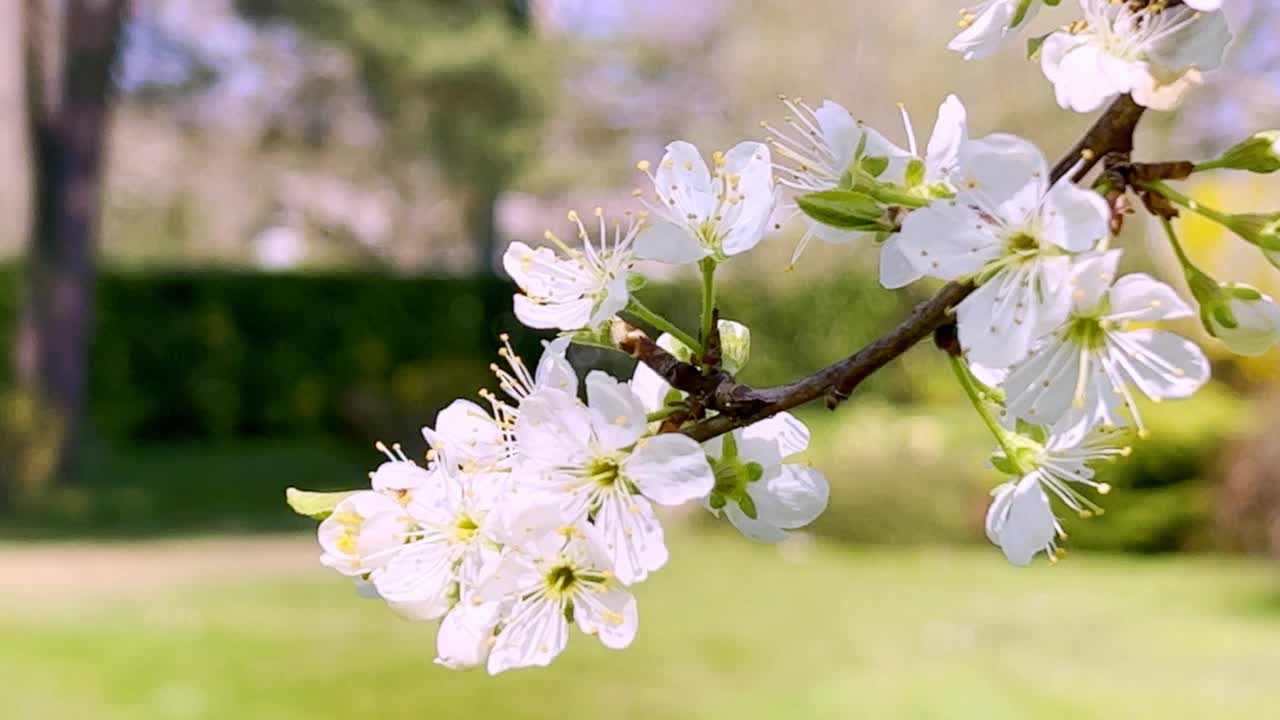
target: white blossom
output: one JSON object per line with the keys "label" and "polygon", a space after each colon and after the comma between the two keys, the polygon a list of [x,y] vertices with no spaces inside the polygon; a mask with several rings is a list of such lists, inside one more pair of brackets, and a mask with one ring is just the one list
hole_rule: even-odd
{"label": "white blossom", "polygon": [[1252,287],[1237,283],[1223,288],[1222,310],[1210,307],[1202,314],[1211,333],[1226,344],[1232,352],[1243,355],[1254,356],[1262,355],[1280,340],[1280,309],[1270,296],[1264,294]]}
{"label": "white blossom", "polygon": [[1120,94],[1130,93],[1138,104],[1158,110],[1176,109],[1189,89],[1201,83],[1201,73],[1218,67],[1232,36],[1222,11],[1202,12],[1184,5],[1170,6],[1160,1],[1137,7],[1135,3],[1106,0],[1080,0],[1085,19],[1047,37],[1040,51],[1043,74],[1054,84],[1059,105],[1080,112],[1092,112]]}
{"label": "white blossom", "polygon": [[379,567],[389,559],[388,551],[402,544],[410,522],[403,506],[388,494],[371,490],[354,493],[339,503],[328,517],[319,524],[318,537],[322,550],[321,563],[345,575],[356,577],[365,575]]}
{"label": "white blossom", "polygon": [[588,403],[555,389],[543,389],[523,400],[514,431],[525,463],[523,472],[538,474],[537,488],[557,498],[569,522],[590,522],[599,528],[619,580],[627,584],[637,583],[666,563],[667,555],[663,531],[651,504],[676,505],[706,496],[714,485],[714,476],[698,443],[680,434],[649,435],[645,409],[639,397],[628,386],[599,371],[592,371],[586,380]]}
{"label": "white blossom", "polygon": [[1019,30],[1031,22],[1039,12],[1040,0],[984,0],[978,4],[961,11],[959,23],[961,30],[948,44],[948,49],[962,53],[965,60],[979,59],[991,55],[1012,35],[1014,30]]}
{"label": "white blossom", "polygon": [[545,237],[558,246],[563,256],[548,247],[531,248],[522,242],[513,242],[503,257],[504,268],[523,292],[514,296],[514,310],[518,319],[527,326],[540,329],[557,328],[566,331],[597,327],[628,305],[628,275],[635,261],[633,246],[640,227],[634,221],[624,228],[620,223],[609,230],[601,208],[594,211],[598,221],[597,239],[593,241],[577,212],[570,212],[569,219],[577,224],[577,234],[582,243],[581,250],[568,246],[549,230]]}
{"label": "white blossom", "polygon": [[[575,622],[584,633],[598,636],[602,644],[612,649],[621,649],[630,645],[637,631],[638,619],[635,598],[614,578],[605,542],[596,528],[586,524],[569,525],[507,552],[494,576],[481,586],[474,601],[482,604],[506,598],[511,602],[510,612],[503,617],[487,660],[488,671],[494,675],[515,668],[548,665],[567,646],[570,622]],[[480,627],[479,638],[485,641],[482,622],[468,627]],[[460,635],[466,639],[474,633],[465,630]]]}
{"label": "white blossom", "polygon": [[1132,387],[1155,401],[1188,397],[1208,381],[1210,366],[1202,351],[1193,343],[1173,333],[1132,324],[1187,317],[1193,312],[1170,287],[1144,274],[1129,274],[1112,284],[1120,251],[1109,251],[1079,260],[1065,294],[1073,302],[1068,317],[1058,330],[1044,337],[1025,362],[1011,371],[1004,383],[1008,416],[1034,423],[1053,425],[1059,433],[1080,432],[1097,425],[1112,426],[1127,424],[1117,410],[1125,408],[1141,430],[1141,419]]}
{"label": "white blossom", "polygon": [[402,543],[370,577],[380,597],[416,619],[433,620],[442,617],[457,601],[463,585],[473,585],[480,577],[485,564],[497,560],[493,550],[499,545],[494,526],[499,516],[492,512],[501,494],[501,479],[490,475],[458,472],[441,463],[431,470],[431,484],[427,492],[420,492],[404,508],[410,524],[403,536]]}
{"label": "white blossom", "polygon": [[761,143],[743,141],[725,153],[713,154],[713,166],[710,170],[695,146],[683,141],[669,143],[665,155],[653,173],[647,161],[638,165],[652,180],[656,201],[648,203],[652,213],[647,220],[652,224],[641,231],[635,241],[635,253],[639,258],[674,264],[692,263],[708,257],[720,260],[748,251],[757,245],[763,237],[774,209],[776,200],[769,147]]}
{"label": "white blossom", "polygon": [[[850,185],[857,187],[859,182],[895,185],[905,192],[924,195],[940,186],[949,190],[948,181],[958,161],[959,149],[967,139],[967,114],[963,103],[952,94],[940,106],[937,120],[924,154],[920,155],[913,127],[904,107],[902,112],[908,143],[908,149],[901,148],[874,129],[855,119],[847,109],[834,101],[826,100],[816,109],[799,99],[781,98],[788,111],[783,129],[764,122],[770,134],[768,141],[779,161],[777,168],[778,183],[798,193],[820,192]],[[806,216],[807,229],[793,254],[792,263],[797,260],[813,237],[835,245],[873,236],[870,232],[831,227]],[[914,160],[921,164],[922,171],[915,187],[908,187],[908,169]],[[867,168],[874,162],[886,163],[874,176]],[[792,216],[799,211],[792,202],[788,207]]]}
{"label": "white blossom", "polygon": [[783,412],[702,444],[712,459],[716,485],[704,503],[715,515],[724,514],[743,535],[758,542],[780,542],[788,537],[788,531],[807,526],[824,511],[828,503],[829,483],[823,474],[806,463],[786,460],[808,448],[810,435],[807,427],[790,413]]}
{"label": "white blossom", "polygon": [[985,524],[988,538],[1001,548],[1010,563],[1023,566],[1029,565],[1036,554],[1043,551],[1052,560],[1057,560],[1057,540],[1067,537],[1051,508],[1050,493],[1080,517],[1099,515],[1104,511],[1075,487],[1082,486],[1102,494],[1110,492],[1110,486],[1094,479],[1095,472],[1089,463],[1113,459],[1130,453],[1128,446],[1119,446],[1116,434],[1096,431],[1076,442],[1068,436],[1053,436],[1028,459],[1032,467],[1023,475],[994,489]]}
{"label": "white blossom", "polygon": [[881,265],[881,282],[885,287],[898,288],[924,275],[946,280],[973,279],[980,287],[956,307],[960,342],[970,362],[992,368],[1008,367],[1023,358],[1034,341],[1063,321],[1071,298],[1062,291],[1072,263],[1069,254],[1088,250],[1109,234],[1110,211],[1102,197],[1065,180],[1050,186],[1047,164],[1038,147],[1011,135],[992,135],[963,145],[955,200],[935,202],[908,215],[900,232],[887,240],[882,253],[897,253],[900,265]]}

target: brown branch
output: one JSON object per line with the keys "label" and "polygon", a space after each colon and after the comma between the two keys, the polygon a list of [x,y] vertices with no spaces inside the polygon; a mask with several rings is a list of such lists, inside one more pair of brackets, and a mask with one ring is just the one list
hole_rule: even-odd
{"label": "brown branch", "polygon": [[[933,297],[917,305],[902,323],[855,353],[815,373],[787,385],[759,389],[740,383],[720,369],[706,372],[669,354],[637,329],[625,325],[614,338],[621,350],[643,362],[676,388],[689,394],[691,408],[699,415],[709,408],[718,412],[683,429],[683,433],[700,442],[823,397],[830,409],[849,397],[858,384],[950,321],[952,309],[973,291],[973,284],[951,282],[943,286]],[[1080,161],[1084,164],[1071,177],[1078,182],[1105,156],[1128,156],[1133,150],[1135,128],[1145,110],[1126,95],[1114,101],[1082,139],[1052,168],[1052,182],[1057,182],[1073,170]]]}

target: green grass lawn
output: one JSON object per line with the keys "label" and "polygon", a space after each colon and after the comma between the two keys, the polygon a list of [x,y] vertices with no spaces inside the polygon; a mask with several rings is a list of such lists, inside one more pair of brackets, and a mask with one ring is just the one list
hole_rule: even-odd
{"label": "green grass lawn", "polygon": [[[785,554],[720,533],[675,532],[672,564],[639,589],[642,631],[632,649],[613,653],[576,634],[567,653],[550,669],[519,671],[494,679],[479,673],[455,673],[433,666],[431,628],[404,623],[375,602],[359,600],[342,579],[318,567],[262,568],[252,540],[207,578],[163,581],[163,562],[153,565],[159,579],[134,587],[74,591],[74,581],[17,593],[0,589],[0,718],[19,720],[135,720],[201,718],[223,720],[470,719],[895,718],[1273,718],[1280,709],[1280,572],[1271,566],[1213,557],[1146,559],[1074,555],[1055,567],[1011,568],[994,549],[871,549],[822,544]],[[225,566],[239,562],[254,578],[227,579]]]}

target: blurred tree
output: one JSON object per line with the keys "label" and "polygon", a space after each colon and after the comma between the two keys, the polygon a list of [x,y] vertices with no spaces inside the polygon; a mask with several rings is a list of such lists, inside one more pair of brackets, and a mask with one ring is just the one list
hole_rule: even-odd
{"label": "blurred tree", "polygon": [[105,135],[112,92],[111,73],[129,0],[27,0],[25,6],[24,60],[26,67],[28,129],[31,149],[32,222],[27,264],[27,297],[16,339],[18,382],[49,404],[60,419],[53,468],[64,477],[74,473],[74,456],[84,404],[86,368],[102,191],[102,170]]}
{"label": "blurred tree", "polygon": [[500,193],[508,187],[539,146],[540,131],[555,84],[548,51],[531,35],[530,0],[393,0],[371,3],[348,0],[237,0],[242,13],[257,20],[289,22],[319,40],[347,51],[355,60],[372,108],[385,127],[389,157],[397,161],[425,155],[458,190],[464,205],[464,226],[475,239],[478,257],[486,270],[491,270],[498,250],[495,209]]}

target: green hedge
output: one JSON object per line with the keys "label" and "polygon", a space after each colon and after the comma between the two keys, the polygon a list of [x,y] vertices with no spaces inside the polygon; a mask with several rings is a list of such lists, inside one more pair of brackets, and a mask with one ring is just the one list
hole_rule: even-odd
{"label": "green hedge", "polygon": [[[396,277],[370,274],[264,274],[245,272],[107,272],[99,279],[90,368],[90,417],[95,434],[110,443],[318,434],[409,439],[443,404],[492,384],[487,365],[494,360],[498,333],[509,332],[523,355],[536,358],[539,334],[523,329],[511,313],[511,285],[495,278]],[[726,314],[753,326],[755,354],[747,376],[757,382],[781,382],[818,367],[866,341],[907,311],[910,299],[878,290],[872,277],[840,277],[779,298],[765,281],[726,284],[721,304]],[[694,326],[697,290],[687,285],[657,285],[644,289],[645,300]],[[0,346],[9,348],[21,279],[18,270],[0,270]],[[877,376],[871,387],[900,389],[907,385],[902,374]],[[619,358],[587,350],[581,361],[619,364]]]}

